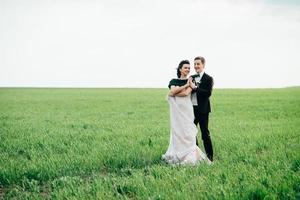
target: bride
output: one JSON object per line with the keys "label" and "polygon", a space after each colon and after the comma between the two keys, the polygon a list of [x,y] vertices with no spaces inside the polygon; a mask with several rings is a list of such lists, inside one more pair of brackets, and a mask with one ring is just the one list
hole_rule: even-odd
{"label": "bride", "polygon": [[205,155],[199,148],[196,144],[196,136],[198,131],[194,123],[194,117],[193,108],[190,95],[192,90],[195,86],[191,78],[188,79],[187,77],[190,72],[190,64],[188,60],[184,60],[179,63],[177,70],[178,79],[172,79],[169,84],[170,91],[167,98],[170,106],[170,120],[171,124],[170,137],[170,142],[166,153],[161,158],[170,164],[185,164],[194,165],[202,161],[206,161],[210,163],[209,159]]}

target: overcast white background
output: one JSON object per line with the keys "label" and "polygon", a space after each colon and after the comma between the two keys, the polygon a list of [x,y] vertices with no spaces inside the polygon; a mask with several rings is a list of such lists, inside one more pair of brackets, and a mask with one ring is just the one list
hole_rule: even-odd
{"label": "overcast white background", "polygon": [[148,0],[98,0],[47,0],[0,0],[0,87],[167,87],[169,80],[176,76],[176,68],[180,60],[187,59],[193,61],[194,56],[203,56],[207,59],[206,72],[215,78],[215,88],[256,88],[300,86],[300,1],[244,0]]}

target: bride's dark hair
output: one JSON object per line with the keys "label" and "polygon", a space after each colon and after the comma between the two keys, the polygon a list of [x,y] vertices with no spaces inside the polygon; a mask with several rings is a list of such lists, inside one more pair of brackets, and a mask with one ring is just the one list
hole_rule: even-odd
{"label": "bride's dark hair", "polygon": [[179,64],[177,68],[177,76],[179,79],[181,75],[180,70],[183,66],[185,64],[189,64],[191,63],[187,60],[182,60]]}

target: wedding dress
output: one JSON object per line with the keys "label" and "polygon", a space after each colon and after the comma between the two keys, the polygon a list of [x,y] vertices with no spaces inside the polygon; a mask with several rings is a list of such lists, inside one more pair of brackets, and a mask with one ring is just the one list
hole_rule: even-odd
{"label": "wedding dress", "polygon": [[199,148],[196,144],[197,127],[195,126],[194,121],[193,105],[192,104],[190,95],[182,97],[172,96],[168,96],[167,99],[169,103],[170,109],[170,140],[168,148],[166,153],[161,158],[170,164],[182,164],[195,165],[201,161],[208,160],[205,155]]}

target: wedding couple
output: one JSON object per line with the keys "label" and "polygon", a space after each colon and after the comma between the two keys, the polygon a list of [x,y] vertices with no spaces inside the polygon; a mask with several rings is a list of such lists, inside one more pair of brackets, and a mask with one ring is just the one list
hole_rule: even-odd
{"label": "wedding couple", "polygon": [[[195,165],[201,161],[205,161],[211,164],[213,160],[213,150],[210,135],[208,128],[209,114],[211,110],[209,97],[211,96],[213,84],[213,78],[204,72],[205,60],[203,57],[196,57],[194,60],[194,67],[196,74],[188,78],[190,71],[190,64],[188,60],[181,61],[177,69],[177,75],[178,79],[172,79],[169,84],[169,89],[168,100],[170,107],[170,119],[171,125],[169,146],[166,153],[162,157],[168,164],[186,164]],[[197,133],[198,131],[197,126],[199,123],[206,155],[202,152],[198,146]]]}

